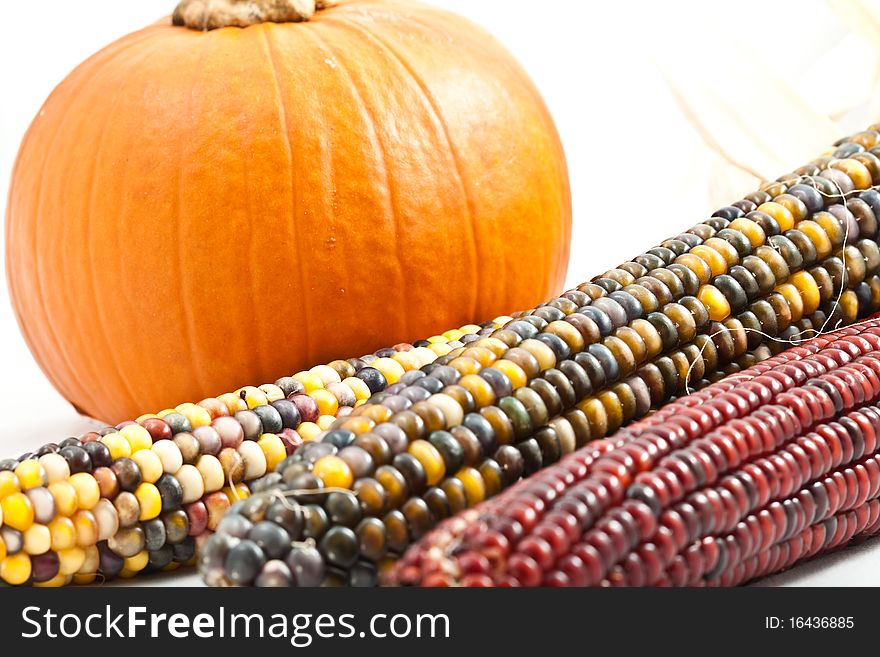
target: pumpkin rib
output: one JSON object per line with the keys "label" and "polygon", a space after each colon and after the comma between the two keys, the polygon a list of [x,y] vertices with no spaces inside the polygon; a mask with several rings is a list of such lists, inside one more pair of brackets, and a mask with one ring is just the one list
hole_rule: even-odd
{"label": "pumpkin rib", "polygon": [[[47,378],[62,395],[70,400],[70,376],[50,369],[45,364],[49,362],[57,362],[45,357],[47,350],[51,352],[52,346],[38,336],[46,336],[46,329],[41,327],[49,322],[41,289],[33,290],[35,279],[41,274],[33,272],[40,269],[37,262],[21,262],[23,256],[20,250],[13,251],[10,247],[16,231],[20,231],[28,242],[36,245],[35,219],[23,225],[13,219],[13,207],[18,204],[13,194],[14,189],[11,184],[7,210],[7,228],[6,232],[7,246],[7,279],[15,313],[22,335],[35,356],[35,360]],[[123,51],[130,41],[138,41],[140,37],[147,38],[147,28],[125,39],[121,39],[107,46],[96,54],[95,61],[90,61],[90,66],[97,68],[99,56],[111,58]],[[20,170],[39,167],[39,158],[35,163],[25,162],[22,156],[37,130],[33,126],[27,131],[12,173],[12,179],[22,174]],[[58,88],[53,96],[57,99],[57,94],[73,95],[68,89],[76,83],[70,78],[68,86]],[[27,312],[25,306],[30,307],[40,317],[26,321],[25,316]],[[48,156],[41,148],[42,170],[47,166]],[[40,189],[45,178],[41,174],[38,178]],[[88,68],[84,64],[77,68],[81,73]],[[59,121],[56,133],[65,125]],[[43,103],[42,113],[52,96]],[[86,83],[88,79],[82,79],[78,88]],[[19,275],[19,271],[27,271],[30,275]],[[50,339],[57,340],[57,335],[51,334]],[[70,363],[64,363],[68,370]],[[54,133],[51,140],[55,139]]]}
{"label": "pumpkin rib", "polygon": [[[128,78],[117,88],[112,100],[102,106],[108,108],[98,136],[97,145],[92,161],[92,168],[88,178],[91,182],[87,193],[83,232],[86,237],[83,241],[85,248],[87,262],[93,262],[94,223],[90,220],[94,216],[95,192],[99,177],[98,172],[104,170],[100,165],[104,150],[108,129],[114,124],[110,119],[117,111],[123,91],[128,88],[131,78]],[[99,300],[100,295],[96,281],[95,267],[89,266],[86,276],[91,293],[87,297],[94,305],[93,323],[98,326],[102,337],[101,344],[110,344],[110,337],[105,324],[105,315],[101,312]],[[122,391],[134,405],[139,403],[138,395],[132,385],[130,373],[125,372],[114,349],[104,349],[110,355],[100,361],[108,367],[112,367],[116,372],[118,381],[122,382]],[[141,43],[136,62],[144,61],[157,50],[167,48],[167,43],[160,39],[156,39],[155,47],[145,47]],[[127,172],[123,171],[119,176],[124,179]],[[125,215],[120,206],[120,217]],[[132,64],[135,60],[133,56],[128,63]]]}
{"label": "pumpkin rib", "polygon": [[[476,265],[477,255],[480,251],[475,226],[475,212],[473,195],[465,181],[458,151],[452,140],[447,122],[440,112],[435,100],[423,80],[385,38],[381,38],[365,29],[353,16],[346,16],[347,20],[342,20],[338,17],[331,16],[324,21],[356,31],[368,41],[373,41],[389,53],[412,82],[413,87],[424,101],[424,106],[429,109],[438,124],[449,153],[450,159],[464,197],[467,210],[467,221],[471,251],[468,255],[469,273],[474,280],[474,290],[481,290],[479,269]],[[472,297],[471,306],[467,316],[476,317],[479,293],[475,293]]]}
{"label": "pumpkin rib", "polygon": [[[14,231],[20,231],[33,246],[33,252],[36,253],[36,238],[35,223],[13,226],[18,223],[12,219],[14,206],[18,203],[13,195],[14,187],[10,186],[9,202],[7,206],[7,227],[6,231],[7,257],[6,263],[7,279],[11,296],[18,301],[13,305],[18,323],[26,342],[34,353],[36,361],[53,386],[66,396],[65,390],[69,390],[68,378],[46,368],[44,364],[52,359],[45,358],[45,354],[52,351],[52,346],[36,338],[37,334],[45,334],[46,330],[40,328],[49,323],[40,285],[36,291],[29,292],[21,287],[33,287],[34,281],[23,275],[18,275],[19,271],[27,271],[32,274],[39,269],[35,257],[31,263],[22,262],[22,255],[17,251],[13,252],[10,247],[16,234]],[[39,167],[39,159],[32,165],[24,160],[23,155],[37,130],[29,128],[26,133],[12,172],[12,179],[19,175],[22,168]],[[103,48],[98,54],[114,55],[124,48],[123,40],[119,40]],[[26,311],[18,304],[28,305],[40,316],[37,321],[25,321]],[[38,193],[42,196],[42,184],[45,178],[41,174],[38,178]],[[45,152],[41,150],[43,171],[47,165],[48,159]],[[50,141],[54,141],[56,133],[64,126],[60,121]],[[73,81],[67,87],[58,89],[56,93],[67,93]],[[41,107],[40,113],[44,112],[49,99]],[[57,336],[51,334],[49,338],[57,343]],[[97,62],[91,62],[91,67],[96,67]],[[79,71],[86,68],[84,63]]]}
{"label": "pumpkin rib", "polygon": [[[104,197],[103,203],[118,215],[122,222],[105,232],[91,232],[88,242],[88,248],[110,249],[111,253],[131,253],[125,246],[127,240],[138,237],[135,226],[147,226],[150,230],[161,231],[166,239],[160,247],[165,266],[161,271],[154,271],[154,280],[142,281],[139,268],[143,263],[120,258],[116,265],[118,269],[113,282],[104,277],[98,278],[92,303],[105,307],[109,302],[121,315],[117,318],[102,316],[102,330],[108,331],[110,344],[124,344],[126,349],[142,355],[116,376],[138,387],[141,408],[147,399],[153,411],[168,407],[170,403],[182,401],[185,396],[173,393],[183,380],[192,389],[197,378],[195,353],[187,349],[193,344],[183,336],[185,303],[173,299],[185,299],[178,276],[174,275],[174,267],[183,257],[180,240],[173,239],[165,226],[178,227],[178,213],[173,207],[179,186],[174,182],[181,168],[174,165],[175,157],[167,149],[160,149],[155,156],[162,159],[152,164],[163,172],[161,193],[169,208],[152,207],[149,215],[143,215],[141,197],[133,195],[131,184],[112,185],[112,197]],[[148,87],[150,100],[135,100],[123,105],[113,133],[116,153],[139,153],[173,137],[175,133],[144,137],[142,132],[131,129],[125,117],[149,104],[160,102],[165,85],[173,84],[180,98],[185,98],[191,83],[187,75],[191,67],[204,58],[202,35],[183,33],[171,37],[161,52],[148,60],[152,87]],[[165,351],[166,369],[160,373],[143,366],[157,355],[151,327],[155,324],[173,327],[174,332],[167,340],[173,347]],[[127,157],[120,170],[108,165],[100,169],[101,176],[108,182],[136,179],[140,159]],[[111,388],[107,395],[114,395],[116,405],[103,412],[102,418],[115,421],[126,415],[125,409],[133,406],[123,403]],[[152,71],[169,71],[172,65],[177,68],[171,78],[155,76]],[[152,288],[165,283],[167,296],[158,296]],[[185,112],[179,110],[175,115],[181,122],[186,119]],[[124,385],[117,380],[110,383],[114,387]],[[126,324],[132,324],[132,331],[125,328]]]}
{"label": "pumpkin rib", "polygon": [[[188,268],[185,259],[186,241],[182,236],[184,227],[191,220],[187,215],[183,199],[185,175],[184,168],[185,161],[183,149],[178,149],[178,163],[173,169],[177,179],[172,183],[175,190],[172,218],[175,228],[175,250],[177,257],[173,260],[176,264],[176,278],[179,289],[185,292],[188,298]],[[182,311],[184,331],[183,336],[187,354],[191,356],[190,366],[186,368],[197,389],[203,391],[210,391],[213,387],[208,384],[210,367],[205,365],[211,360],[204,357],[201,340],[195,340],[196,324],[191,303],[174,304]],[[219,32],[207,32],[198,40],[201,51],[193,67],[184,116],[190,121],[196,89],[202,77],[204,63],[210,53],[221,46],[225,35]],[[250,230],[246,232],[248,240],[252,243],[252,235]],[[247,295],[253,305],[254,294]],[[243,166],[246,176],[247,168]]]}
{"label": "pumpkin rib", "polygon": [[[254,235],[258,234],[259,228],[259,214],[254,208],[251,193],[246,196],[246,213],[248,226],[247,235],[248,241],[247,250],[249,262],[258,262],[258,254],[254,242]],[[280,94],[275,71],[275,65],[265,46],[258,49],[266,54],[266,63],[275,84],[273,89],[278,96],[279,115],[283,118],[286,114]],[[240,141],[241,146],[240,153],[245,188],[250,190],[252,177],[246,162],[247,148],[243,136]],[[253,311],[253,317],[258,317],[258,310],[256,302],[256,282],[253,276],[248,275],[248,282],[250,290],[249,301]],[[251,35],[257,34],[262,35],[261,43],[266,44],[265,30],[265,24],[259,24],[254,31],[237,33],[236,37],[243,41]],[[267,367],[266,358],[270,355],[260,351],[255,355],[261,371],[272,371],[272,367]],[[264,327],[264,322],[253,322],[252,327],[257,334],[259,342],[264,342],[263,335],[267,332]],[[289,135],[286,130],[281,130],[285,142],[289,145]],[[249,48],[251,42],[246,42]]]}
{"label": "pumpkin rib", "polygon": [[[381,139],[376,118],[365,101],[350,72],[344,64],[337,51],[318,33],[318,29],[313,29],[306,32],[318,42],[333,58],[344,75],[349,85],[353,98],[358,105],[361,114],[369,128],[371,144],[376,151],[382,164],[382,173],[388,201],[386,210],[389,214],[395,229],[394,249],[395,259],[398,266],[401,289],[401,295],[405,306],[409,306],[407,291],[408,287],[404,267],[404,263],[400,250],[400,238],[402,233],[398,208],[395,199],[396,193],[386,149]],[[402,318],[405,336],[410,334],[408,314],[403,313]]]}
{"label": "pumpkin rib", "polygon": [[[510,298],[517,288],[509,282],[510,263],[507,258],[500,262],[503,269],[480,289],[484,298],[477,298],[476,307],[470,316],[483,319],[484,312],[482,308],[500,303],[501,307],[508,308],[516,305]],[[353,17],[353,22],[357,22],[356,18],[368,14],[375,22],[375,26],[390,28],[394,26],[395,21],[407,21],[429,35],[443,34],[452,39],[448,32],[438,30],[437,26],[429,24],[417,19],[414,14],[406,12],[390,13],[379,3],[377,12],[370,11],[348,14]],[[480,236],[482,232],[473,225],[476,242],[480,244],[482,253],[504,253],[504,244],[505,236],[502,231],[490,231],[491,242],[488,246]],[[450,13],[436,9],[428,13],[448,19]],[[548,275],[544,273],[541,288],[547,288],[544,283]],[[461,40],[468,36],[457,35],[456,39]],[[543,300],[543,296],[533,301],[537,303]],[[497,287],[490,287],[489,282]],[[546,294],[553,293],[547,290]],[[386,21],[376,20],[378,18]]]}
{"label": "pumpkin rib", "polygon": [[[44,333],[49,340],[48,348],[59,357],[52,360],[61,364],[60,380],[50,376],[50,380],[66,398],[70,398],[70,383],[77,378],[77,373],[66,350],[62,348],[60,339],[55,331],[54,323],[49,313],[42,267],[37,266],[37,255],[40,251],[39,247],[40,237],[43,232],[40,228],[43,212],[46,175],[61,136],[68,125],[67,118],[77,102],[71,102],[63,105],[53,133],[42,153],[43,159],[40,176],[37,184],[36,209],[34,219],[32,244],[37,293],[33,295],[43,319]],[[143,38],[120,41],[120,47],[111,53],[104,49],[105,58],[94,58],[88,75],[80,68],[77,88],[78,92],[88,87],[109,62],[117,63],[127,55],[135,54],[135,47],[153,36],[148,28],[137,34]],[[94,404],[97,399],[93,390],[87,386],[84,391]],[[78,93],[73,95],[75,99],[80,97]]]}
{"label": "pumpkin rib", "polygon": [[[267,58],[275,85],[280,126],[280,132],[285,145],[288,158],[287,164],[290,171],[291,203],[291,215],[289,225],[292,238],[291,241],[296,251],[296,261],[300,290],[305,288],[306,280],[301,249],[301,240],[297,239],[298,232],[297,221],[297,187],[294,166],[294,157],[286,106],[274,53],[277,44],[273,46],[274,39],[270,37],[272,31],[262,24],[260,30],[265,39]],[[311,341],[311,332],[307,329],[300,332],[304,336],[305,350],[310,362],[313,358],[313,349]],[[302,310],[306,327],[311,325],[311,315],[308,299],[304,299],[300,306]]]}
{"label": "pumpkin rib", "polygon": [[[406,12],[397,13],[389,13],[382,2],[372,3],[380,11],[374,12],[372,7],[364,12],[348,12],[345,16],[365,31],[365,28],[357,19],[367,13],[376,25],[387,28],[393,26],[395,20],[403,20],[417,26],[422,30],[444,38],[449,37],[450,31],[446,30],[440,31],[437,27],[417,19],[414,14]],[[392,54],[415,80],[424,96],[430,99],[431,106],[443,126],[444,131],[448,133],[448,126],[434,97],[410,64],[403,64],[407,60],[393,51]],[[512,290],[507,283],[507,276],[496,276],[495,280],[500,286],[500,291],[496,292],[484,283],[476,287],[491,301],[487,303],[493,303],[496,293],[502,301],[502,307],[509,308],[515,305],[509,300],[509,294]],[[466,195],[471,217],[474,216],[472,198],[469,187],[465,182],[466,177],[460,163],[456,148],[454,163]],[[469,316],[477,320],[492,319],[484,316],[483,302],[478,293],[474,300],[474,306]],[[479,253],[484,253],[485,244],[480,238],[480,232],[476,229],[475,222],[471,218],[470,225],[475,245],[480,245]],[[425,4],[419,9],[428,9],[430,13],[437,16],[448,17],[450,12]],[[503,245],[499,243],[494,246],[492,250],[501,254]],[[495,236],[496,241],[503,242],[503,230]],[[384,40],[386,49],[392,50],[386,39]],[[450,151],[455,148],[449,139]],[[386,19],[384,23],[377,20],[378,17]],[[504,262],[504,270],[508,271],[507,262]],[[406,6],[401,3],[395,3],[397,7]],[[541,287],[547,288],[542,282]]]}
{"label": "pumpkin rib", "polygon": [[[480,289],[483,294],[482,298],[478,297],[477,306],[471,315],[475,321],[492,319],[484,315],[484,307],[494,305],[495,299],[502,299],[500,304],[504,309],[516,306],[508,297],[514,288],[507,283],[508,278],[507,261],[501,262],[506,269],[498,275],[492,276]],[[387,8],[378,3],[378,13],[373,13],[372,17],[381,17],[386,19],[385,26],[390,28],[396,20],[407,21],[411,24],[417,26],[424,32],[431,34],[439,33],[446,36],[452,43],[453,37],[449,32],[438,30],[437,26],[418,19],[414,14],[403,12],[398,14],[386,12]],[[481,238],[482,232],[474,225],[475,242],[481,245],[480,253],[503,253],[503,243],[505,236],[501,231],[492,231],[491,236],[492,242],[488,246],[485,240]],[[450,13],[427,4],[422,7],[428,9],[427,13],[437,17],[446,18]],[[544,301],[543,297],[534,300],[535,304]],[[463,36],[458,34],[454,39],[461,40]],[[500,290],[489,285],[500,285]],[[545,294],[553,294],[550,289]],[[378,20],[376,24],[383,25]],[[540,287],[547,288],[546,284]]]}
{"label": "pumpkin rib", "polygon": [[[407,21],[430,33],[439,33],[446,36],[449,40],[468,40],[457,34],[456,23],[461,20],[457,15],[430,5],[423,5],[428,11],[417,13],[402,12],[399,14],[387,12],[388,7],[378,2],[380,15],[395,20]],[[530,77],[515,60],[503,60],[509,75],[528,92],[535,107],[536,112],[544,128],[555,136],[557,151],[554,165],[567,181],[568,170],[563,147],[549,111],[539,91]],[[545,272],[545,280],[549,281],[551,292],[563,286],[571,253],[567,250],[558,260],[556,272]],[[566,243],[570,243],[571,233],[571,196],[567,184],[562,195],[560,208],[568,220],[562,223],[562,236]],[[483,38],[494,44],[503,51],[503,44],[477,24],[470,24],[480,32]],[[505,286],[504,307],[512,307],[516,305],[508,297],[515,292],[516,285]],[[494,231],[493,236],[498,242],[493,246],[499,252],[503,252],[499,233]],[[550,216],[555,213],[546,213],[547,198],[541,195],[542,210],[543,216]],[[423,20],[424,15],[430,15],[437,20],[433,23],[428,23]],[[547,253],[545,257],[549,265],[554,259],[553,254]],[[485,43],[478,43],[476,49],[481,51],[485,49]],[[505,267],[509,267],[510,262],[504,261]],[[501,277],[506,282],[510,276]]]}

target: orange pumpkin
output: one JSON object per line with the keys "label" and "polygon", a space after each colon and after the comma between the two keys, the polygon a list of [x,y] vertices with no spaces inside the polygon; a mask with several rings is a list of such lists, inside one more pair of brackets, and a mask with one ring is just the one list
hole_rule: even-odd
{"label": "orange pumpkin", "polygon": [[[14,169],[7,213],[7,271],[18,320],[34,355],[58,390],[83,413],[111,422],[287,374],[329,359],[352,356],[539,303],[560,289],[567,264],[571,214],[566,164],[555,127],[534,85],[499,43],[465,19],[429,6],[396,0],[353,0],[297,17],[261,16],[275,21],[199,30],[165,20],[118,40],[79,66],[52,92],[27,132]],[[195,2],[182,5],[175,22],[190,22],[193,15],[214,17],[195,28],[249,23],[210,10],[211,5],[244,5],[244,16],[254,18],[253,5],[301,5],[304,0],[213,0],[206,11]]]}

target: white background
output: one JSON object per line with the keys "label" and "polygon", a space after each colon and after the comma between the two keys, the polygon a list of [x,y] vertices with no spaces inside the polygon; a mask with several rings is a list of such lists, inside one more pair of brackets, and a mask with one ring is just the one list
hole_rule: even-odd
{"label": "white background", "polygon": [[[579,0],[433,0],[485,26],[509,48],[533,77],[556,119],[569,160],[575,219],[569,284],[580,283],[705,218],[713,210],[754,189],[759,178],[773,178],[816,156],[838,137],[880,120],[880,12],[877,1],[699,2],[587,2]],[[171,12],[175,0],[46,0],[5,4],[0,19],[6,27],[0,43],[0,181],[6,185],[21,137],[50,90],[77,64],[108,43]],[[40,443],[82,433],[88,426],[48,384],[22,341],[3,284],[0,297],[0,455],[20,453]],[[880,585],[880,548],[868,545],[770,580],[774,583]],[[179,584],[180,578],[163,578],[164,583]]]}

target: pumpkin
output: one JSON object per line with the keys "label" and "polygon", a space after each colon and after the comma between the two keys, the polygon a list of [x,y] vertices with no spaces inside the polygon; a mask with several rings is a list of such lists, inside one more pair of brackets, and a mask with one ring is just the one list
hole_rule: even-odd
{"label": "pumpkin", "polygon": [[187,399],[195,400],[253,381],[270,380],[329,359],[352,356],[516,308],[529,308],[561,288],[568,259],[571,213],[565,154],[548,111],[530,79],[498,42],[465,19],[429,6],[396,0],[354,0],[330,6],[302,0],[184,0],[173,16],[117,41],[78,66],[50,95],[26,134],[13,171],[7,213],[7,274],[18,321],[34,356],[55,386],[82,413],[112,422]]}

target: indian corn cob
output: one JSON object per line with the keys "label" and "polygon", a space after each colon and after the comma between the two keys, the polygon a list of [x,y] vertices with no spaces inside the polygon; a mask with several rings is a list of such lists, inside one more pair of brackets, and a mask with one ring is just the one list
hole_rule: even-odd
{"label": "indian corn cob", "polygon": [[667,406],[648,419],[635,424],[608,439],[595,442],[485,504],[441,524],[405,554],[388,575],[387,583],[431,585],[612,585],[734,585],[782,569],[802,559],[841,546],[854,536],[874,534],[880,529],[878,499],[880,492],[880,405],[880,319],[876,318],[810,341]]}
{"label": "indian corn cob", "polygon": [[[633,416],[630,394],[622,403],[611,390],[585,404],[589,412],[572,408],[586,393],[602,389],[589,376],[626,380],[651,393],[651,377],[631,377],[637,366],[674,347],[722,350],[722,363],[742,354],[746,343],[760,354],[756,330],[784,339],[805,329],[819,330],[829,315],[836,321],[854,321],[860,305],[866,312],[880,295],[876,237],[880,195],[870,186],[880,181],[876,131],[867,131],[839,144],[834,158],[823,158],[719,211],[706,222],[533,310],[345,361],[338,360],[257,388],[250,387],[148,416],[2,462],[9,519],[0,531],[7,555],[0,563],[0,577],[9,583],[86,581],[99,571],[109,577],[191,560],[195,538],[214,527],[231,500],[249,494],[247,484],[307,441],[348,441],[348,433],[401,436],[422,459],[436,459],[436,448],[416,439],[438,423],[465,436],[464,409],[481,408],[481,427],[504,433],[510,423],[508,413],[518,414],[520,433],[529,409],[554,404],[561,388],[560,408],[580,422],[582,440],[597,437]],[[315,460],[311,473],[299,472],[310,485],[354,484],[354,472],[369,469],[364,450],[344,449]],[[504,453],[515,465],[522,458],[539,467],[560,451],[559,436],[543,431],[521,451]],[[670,368],[699,361],[691,355],[662,355],[663,396],[655,384],[654,403],[676,391]],[[466,472],[475,487],[495,491],[506,473],[496,461],[487,459],[482,470]],[[590,414],[615,401],[625,412],[613,413],[605,428],[590,425]],[[418,479],[423,462],[409,453],[407,474]],[[398,487],[403,476],[390,468],[380,486]],[[573,432],[560,419],[549,431],[561,431],[568,446]],[[260,486],[275,486],[279,480],[267,477]]]}

